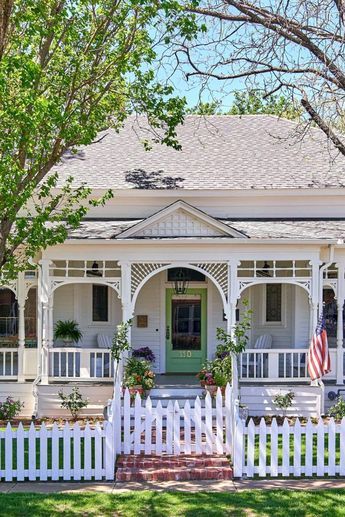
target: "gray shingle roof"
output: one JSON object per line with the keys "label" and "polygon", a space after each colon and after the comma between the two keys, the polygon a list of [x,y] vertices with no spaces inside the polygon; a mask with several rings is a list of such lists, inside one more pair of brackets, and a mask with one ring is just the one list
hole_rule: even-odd
{"label": "gray shingle roof", "polygon": [[179,127],[178,134],[183,150],[177,151],[160,144],[155,144],[152,151],[145,151],[140,140],[148,137],[147,131],[138,127],[144,124],[143,119],[129,118],[119,134],[112,130],[105,131],[100,141],[80,150],[76,155],[66,155],[62,163],[55,168],[59,173],[61,180],[70,175],[74,176],[76,185],[85,182],[92,188],[135,189],[269,189],[332,188],[345,186],[345,158],[330,149],[322,132],[314,128],[303,140],[296,137],[296,123],[271,116],[212,116],[208,117],[188,116],[183,125]]}
{"label": "gray shingle roof", "polygon": [[[345,220],[270,220],[221,220],[226,224],[239,231],[244,233],[248,238],[271,239],[294,239],[298,240],[323,239],[332,240],[345,239]],[[76,239],[114,239],[123,231],[128,228],[139,222],[138,220],[118,221],[98,220],[96,221],[83,221],[80,227],[76,230],[70,231],[69,238]]]}

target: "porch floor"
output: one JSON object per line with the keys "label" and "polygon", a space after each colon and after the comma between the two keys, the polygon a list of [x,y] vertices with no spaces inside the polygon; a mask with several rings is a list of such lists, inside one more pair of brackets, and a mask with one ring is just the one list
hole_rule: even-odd
{"label": "porch floor", "polygon": [[158,374],[155,379],[156,387],[159,388],[192,388],[199,387],[200,383],[194,374]]}

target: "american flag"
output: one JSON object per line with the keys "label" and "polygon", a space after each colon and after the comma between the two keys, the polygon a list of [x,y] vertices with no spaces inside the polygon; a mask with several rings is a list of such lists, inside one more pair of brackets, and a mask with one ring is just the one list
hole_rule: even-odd
{"label": "american flag", "polygon": [[310,344],[308,356],[308,371],[312,381],[320,379],[327,373],[331,371],[330,358],[329,354],[327,334],[325,326],[325,320],[322,312],[318,321],[317,326]]}

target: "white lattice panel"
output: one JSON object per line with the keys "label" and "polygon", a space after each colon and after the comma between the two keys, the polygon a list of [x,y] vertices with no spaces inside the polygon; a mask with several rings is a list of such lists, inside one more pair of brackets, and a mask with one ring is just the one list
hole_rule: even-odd
{"label": "white lattice panel", "polygon": [[167,264],[161,263],[133,263],[131,269],[131,294],[133,295],[143,280],[153,272],[161,268]]}
{"label": "white lattice panel", "polygon": [[222,290],[226,299],[228,298],[229,291],[228,276],[228,267],[227,263],[193,263],[191,265],[199,268],[209,274],[211,278],[215,280],[218,283]]}
{"label": "white lattice panel", "polygon": [[139,237],[182,237],[205,236],[221,236],[225,234],[221,231],[198,218],[193,216],[182,209],[179,209],[147,227],[139,231],[135,235]]}

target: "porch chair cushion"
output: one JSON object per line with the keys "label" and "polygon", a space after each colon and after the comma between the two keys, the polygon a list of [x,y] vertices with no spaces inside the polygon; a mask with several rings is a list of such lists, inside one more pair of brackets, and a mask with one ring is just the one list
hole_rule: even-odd
{"label": "porch chair cushion", "polygon": [[97,336],[97,340],[98,348],[109,349],[111,348],[112,342],[112,337],[105,334],[98,334]]}
{"label": "porch chair cushion", "polygon": [[261,335],[256,341],[254,347],[254,349],[270,349],[272,345],[272,336],[270,335]]}

